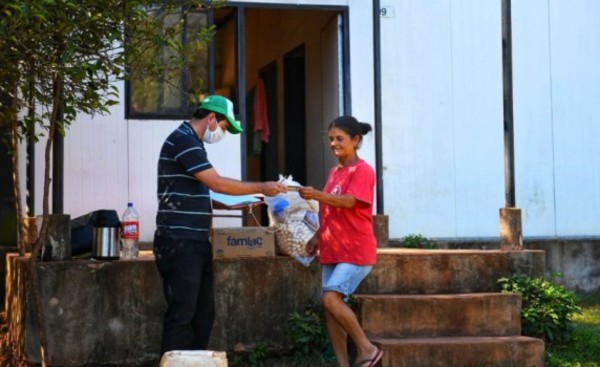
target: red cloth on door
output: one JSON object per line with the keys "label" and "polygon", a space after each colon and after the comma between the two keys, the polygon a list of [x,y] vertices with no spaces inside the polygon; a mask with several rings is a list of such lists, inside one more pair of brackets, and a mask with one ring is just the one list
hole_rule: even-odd
{"label": "red cloth on door", "polygon": [[268,143],[270,134],[266,98],[266,91],[263,79],[259,77],[257,84],[255,88],[254,101],[254,132],[261,132],[261,140],[266,143]]}

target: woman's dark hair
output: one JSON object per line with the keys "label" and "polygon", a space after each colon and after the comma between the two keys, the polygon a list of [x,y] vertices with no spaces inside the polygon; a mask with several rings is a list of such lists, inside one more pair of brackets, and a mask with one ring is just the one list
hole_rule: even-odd
{"label": "woman's dark hair", "polygon": [[358,121],[355,117],[351,116],[340,116],[331,122],[328,128],[330,130],[335,127],[340,129],[353,138],[358,135],[360,138],[358,148],[362,141],[362,136],[373,130],[370,124]]}

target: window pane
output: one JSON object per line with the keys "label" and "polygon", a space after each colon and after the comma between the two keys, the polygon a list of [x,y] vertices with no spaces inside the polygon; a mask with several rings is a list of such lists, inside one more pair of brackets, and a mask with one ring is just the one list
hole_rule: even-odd
{"label": "window pane", "polygon": [[182,79],[187,81],[187,86],[188,93],[192,98],[190,100],[193,106],[199,103],[201,99],[208,94],[208,45],[212,35],[207,30],[207,17],[205,13],[193,13],[188,16],[189,27],[187,29],[187,36],[190,53],[189,60],[189,73],[187,79]]}
{"label": "window pane", "polygon": [[[144,55],[150,60],[156,61],[165,67],[161,77],[151,77],[141,68],[131,70],[131,76],[129,92],[129,117],[144,118],[154,118],[184,116],[189,116],[201,96],[207,95],[208,82],[208,43],[207,14],[202,12],[193,12],[187,14],[178,37],[185,46],[185,57],[190,64],[186,69],[177,68],[178,62],[176,53],[168,47],[162,47],[158,50],[146,49]],[[163,30],[165,31],[181,22],[182,14],[162,14],[162,20]],[[152,67],[150,62],[147,67]]]}

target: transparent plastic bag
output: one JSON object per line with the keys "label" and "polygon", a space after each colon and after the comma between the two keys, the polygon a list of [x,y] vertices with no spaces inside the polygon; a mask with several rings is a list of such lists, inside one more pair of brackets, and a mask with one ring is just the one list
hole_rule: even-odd
{"label": "transparent plastic bag", "polygon": [[278,254],[282,255],[291,256],[307,267],[315,257],[306,253],[305,246],[318,230],[319,226],[319,220],[318,216],[319,206],[318,201],[314,200],[306,200],[301,198],[296,188],[300,187],[300,183],[293,181],[292,176],[284,177],[280,175],[279,182],[284,183],[288,188],[288,192],[279,194],[273,197],[265,197],[265,202],[268,207],[269,220],[270,226],[275,229],[276,248]]}

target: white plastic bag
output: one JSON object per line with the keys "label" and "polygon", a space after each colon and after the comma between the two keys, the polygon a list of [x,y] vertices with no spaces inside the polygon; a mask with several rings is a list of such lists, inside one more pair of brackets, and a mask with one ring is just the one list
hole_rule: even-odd
{"label": "white plastic bag", "polygon": [[283,255],[291,256],[307,267],[315,257],[306,253],[305,246],[318,230],[319,226],[319,220],[318,216],[319,208],[319,203],[315,200],[306,200],[301,198],[296,188],[300,187],[300,183],[293,181],[292,176],[284,177],[280,175],[279,182],[284,183],[288,188],[288,192],[279,194],[273,197],[265,197],[265,201],[268,206],[269,222],[271,227],[275,229],[276,246],[278,254]]}

